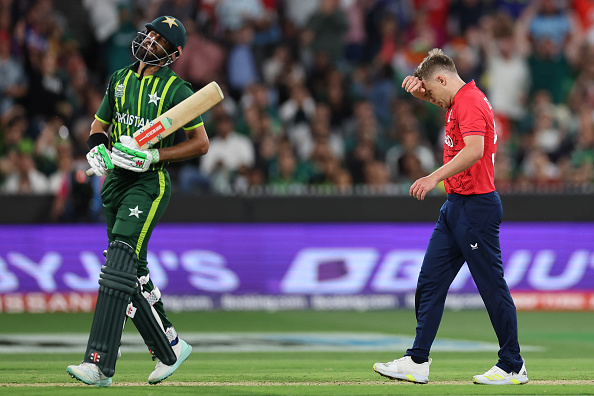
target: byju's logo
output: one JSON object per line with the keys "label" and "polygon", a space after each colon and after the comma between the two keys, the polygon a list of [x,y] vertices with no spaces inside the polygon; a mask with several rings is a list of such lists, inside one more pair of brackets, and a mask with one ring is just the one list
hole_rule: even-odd
{"label": "byju's logo", "polygon": [[389,252],[379,264],[380,254],[377,249],[369,248],[307,248],[300,251],[281,282],[281,290],[285,293],[324,294],[354,294],[362,292],[369,282],[372,291],[379,292],[393,292],[414,290],[424,254],[423,250],[401,250]]}

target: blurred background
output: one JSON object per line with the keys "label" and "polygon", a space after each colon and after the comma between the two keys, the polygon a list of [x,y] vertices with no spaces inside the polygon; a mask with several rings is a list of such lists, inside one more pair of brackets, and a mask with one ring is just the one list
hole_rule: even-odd
{"label": "blurred background", "polygon": [[[0,289],[4,310],[34,310],[58,295],[56,310],[89,310],[78,305],[85,294],[96,292],[96,279],[106,242],[99,191],[103,178],[85,176],[88,131],[112,72],[133,62],[130,45],[137,32],[159,15],[173,15],[184,23],[189,36],[183,55],[171,68],[197,90],[214,79],[224,90],[227,98],[204,116],[211,151],[202,158],[169,165],[173,188],[172,203],[152,239],[151,275],[166,293],[191,296],[180,301],[178,309],[210,309],[223,306],[268,309],[309,307],[317,301],[321,307],[365,308],[412,307],[416,274],[445,193],[440,185],[425,202],[416,202],[407,195],[413,180],[430,173],[442,163],[444,110],[406,94],[399,86],[433,47],[440,47],[453,58],[464,81],[475,80],[494,106],[498,135],[495,183],[505,205],[502,244],[506,273],[516,296],[533,308],[555,307],[558,292],[569,292],[560,309],[594,309],[594,238],[594,1],[583,0],[0,0],[0,235]],[[471,297],[458,300],[462,307],[481,305],[467,273],[460,276],[454,286]],[[312,300],[293,296],[324,294],[368,295],[369,300]],[[259,295],[285,295],[286,299],[256,300]]]}

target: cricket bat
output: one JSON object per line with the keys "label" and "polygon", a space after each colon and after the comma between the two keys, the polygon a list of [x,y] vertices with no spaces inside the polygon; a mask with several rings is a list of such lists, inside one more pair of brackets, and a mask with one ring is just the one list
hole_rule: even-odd
{"label": "cricket bat", "polygon": [[[223,93],[218,84],[214,80],[201,89],[175,106],[148,123],[134,133],[133,136],[140,148],[145,149],[149,148],[174,132],[190,121],[208,110],[221,101],[224,97]],[[85,172],[89,177],[94,174],[93,169],[89,169]]]}

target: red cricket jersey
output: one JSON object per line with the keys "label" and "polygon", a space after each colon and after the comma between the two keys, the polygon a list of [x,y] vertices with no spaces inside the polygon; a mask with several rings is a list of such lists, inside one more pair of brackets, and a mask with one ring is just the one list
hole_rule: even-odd
{"label": "red cricket jersey", "polygon": [[456,94],[449,109],[447,110],[445,122],[445,138],[443,160],[444,164],[450,161],[465,146],[463,138],[470,135],[484,135],[484,152],[483,157],[468,169],[448,178],[444,181],[446,193],[455,193],[464,195],[489,193],[495,190],[494,179],[494,164],[496,153],[496,147],[497,137],[493,110],[491,105],[483,92],[477,88],[475,83],[473,79],[460,89]]}

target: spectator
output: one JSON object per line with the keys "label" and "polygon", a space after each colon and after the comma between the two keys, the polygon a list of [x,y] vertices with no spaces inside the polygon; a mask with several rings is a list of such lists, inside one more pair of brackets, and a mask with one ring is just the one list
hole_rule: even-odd
{"label": "spectator", "polygon": [[569,91],[568,87],[571,83],[571,76],[572,72],[570,63],[562,52],[556,51],[555,43],[550,39],[544,39],[534,48],[534,52],[529,59],[529,68],[531,77],[530,96],[532,97],[537,91],[542,90],[548,91],[552,95],[553,103],[558,104],[565,101],[568,95]]}
{"label": "spectator", "polygon": [[250,85],[259,81],[259,75],[255,57],[252,49],[253,37],[254,34],[253,29],[249,24],[245,24],[233,32],[234,44],[229,52],[227,70],[228,68],[228,76],[229,86],[231,90],[231,95],[237,100],[241,95],[242,91]]}
{"label": "spectator", "polygon": [[307,22],[314,13],[317,12],[319,6],[320,0],[302,0],[298,1],[290,0],[283,0],[283,5],[286,14],[285,17],[295,28],[300,29],[304,28]]}
{"label": "spectator", "polygon": [[500,14],[493,19],[492,29],[485,38],[483,42],[485,51],[487,67],[485,71],[489,80],[488,89],[488,94],[495,113],[498,137],[502,141],[506,141],[512,133],[517,133],[520,122],[525,116],[526,110],[527,92],[530,85],[530,76],[526,57],[518,48],[512,20],[504,14]]}
{"label": "spectator", "polygon": [[275,192],[280,193],[287,193],[293,191],[295,187],[302,186],[308,183],[308,177],[306,172],[303,172],[303,169],[299,167],[297,159],[293,153],[289,150],[284,150],[279,153],[278,160],[275,166],[272,167],[271,171],[269,184],[275,188]]}
{"label": "spectator", "polygon": [[[196,90],[213,81],[219,82],[223,80],[224,68],[226,57],[225,49],[215,41],[210,40],[198,33],[195,22],[186,18],[181,20],[186,28],[187,38],[183,56],[173,63],[171,67],[181,78],[191,83]],[[208,58],[208,61],[203,61]]]}
{"label": "spectator", "polygon": [[371,187],[374,192],[383,192],[388,184],[389,184],[390,176],[388,168],[384,161],[374,160],[365,163],[364,170],[365,184]]}
{"label": "spectator", "polygon": [[270,86],[278,89],[279,102],[284,102],[289,96],[290,87],[294,85],[301,84],[305,82],[306,75],[304,67],[296,61],[294,56],[289,46],[281,44],[274,49],[272,56],[263,61],[262,72],[264,82]]}
{"label": "spectator", "polygon": [[11,38],[8,32],[4,30],[0,30],[0,74],[2,77],[0,80],[0,118],[6,116],[15,105],[26,94],[28,83],[23,69],[19,62],[11,55]]}
{"label": "spectator", "polygon": [[50,193],[48,178],[36,168],[31,152],[17,149],[14,155],[8,155],[14,162],[12,168],[13,170],[6,178],[0,190],[3,194],[35,194],[37,195]]}
{"label": "spectator", "polygon": [[468,29],[478,27],[482,17],[486,15],[490,11],[488,8],[488,3],[480,0],[453,0],[450,6],[449,15],[450,35],[453,37],[461,37],[465,36]]}
{"label": "spectator", "polygon": [[230,117],[223,117],[217,121],[216,128],[217,132],[215,137],[210,142],[210,147],[208,153],[202,157],[200,165],[200,170],[202,174],[207,175],[215,179],[213,186],[216,192],[228,191],[231,187],[235,177],[242,167],[250,168],[254,165],[255,159],[254,148],[249,138],[239,134],[235,131],[233,122]]}
{"label": "spectator", "polygon": [[[133,15],[134,10],[125,3],[119,3],[118,8],[119,23],[118,26],[109,37],[106,42],[105,60],[106,64],[106,75],[111,75],[116,71],[132,63],[134,59],[130,50],[130,44],[136,36],[138,31],[134,24]],[[186,56],[179,58],[185,60]],[[191,40],[188,33],[188,41]],[[188,23],[183,25],[188,27]],[[159,14],[162,15],[170,15],[168,14]]]}
{"label": "spectator", "polygon": [[310,137],[310,130],[308,124],[315,114],[315,101],[310,95],[306,87],[299,84],[292,87],[290,98],[279,106],[279,117],[286,129],[290,140],[297,147]]}
{"label": "spectator", "polygon": [[27,110],[34,117],[39,117],[43,119],[56,115],[59,115],[66,119],[72,114],[72,107],[68,102],[66,96],[67,87],[60,71],[56,54],[52,53],[46,53],[41,60],[40,68],[32,71],[30,78],[30,87],[26,98]]}
{"label": "spectator", "polygon": [[[417,158],[420,168],[425,175],[430,173],[436,168],[436,162],[434,154],[430,147],[423,143],[418,129],[414,127],[410,127],[400,131],[400,144],[394,146],[386,152],[386,162],[389,167],[390,172],[393,181],[402,181],[399,179],[403,178],[411,181],[411,183],[419,178],[407,179],[408,175],[402,173],[411,173],[410,168],[414,165],[409,157],[402,161],[403,156],[413,156]],[[405,162],[409,169],[400,169],[400,164]]]}
{"label": "spectator", "polygon": [[365,28],[365,14],[366,0],[352,0],[345,10],[349,27],[345,37],[345,59],[356,65],[364,61],[365,59],[365,43],[367,38]]}
{"label": "spectator", "polygon": [[252,24],[266,18],[266,13],[261,1],[262,0],[219,0],[216,6],[216,14],[222,33],[235,32],[249,24]]}
{"label": "spectator", "polygon": [[341,194],[347,194],[352,193],[353,187],[353,183],[351,175],[346,169],[341,168],[335,173],[333,182],[335,186],[335,191]]}
{"label": "spectator", "polygon": [[310,49],[314,55],[320,52],[327,54],[330,59],[334,61],[342,58],[344,51],[344,40],[348,27],[348,23],[345,13],[340,9],[338,0],[320,0],[319,6],[318,10],[309,17],[306,27],[302,35],[302,45],[306,48]]}

